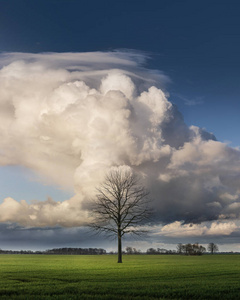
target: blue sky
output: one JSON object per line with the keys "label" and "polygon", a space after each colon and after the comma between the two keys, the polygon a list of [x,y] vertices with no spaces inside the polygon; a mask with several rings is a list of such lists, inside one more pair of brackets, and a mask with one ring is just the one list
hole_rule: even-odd
{"label": "blue sky", "polygon": [[[230,0],[226,1],[191,1],[165,1],[161,0],[137,1],[132,0],[113,1],[35,0],[0,0],[0,53],[4,54],[15,52],[34,53],[53,52],[93,52],[98,51],[107,52],[121,49],[143,53],[147,58],[144,68],[162,71],[170,80],[164,84],[164,89],[169,95],[169,101],[177,106],[188,126],[195,125],[213,133],[220,142],[228,143],[232,147],[240,147],[239,131],[240,123],[239,113],[240,109],[239,95],[240,91],[240,77],[239,73],[240,61],[240,5],[239,1]],[[63,188],[60,184],[41,179],[42,175],[36,175],[31,167],[14,165],[0,167],[0,176],[1,182],[0,189],[1,201],[7,197],[11,197],[19,201],[24,199],[28,202],[34,200],[45,201],[49,196],[56,201],[63,201],[75,195],[72,187]],[[15,247],[26,247],[18,242]],[[12,242],[8,245],[14,246],[14,236]]]}

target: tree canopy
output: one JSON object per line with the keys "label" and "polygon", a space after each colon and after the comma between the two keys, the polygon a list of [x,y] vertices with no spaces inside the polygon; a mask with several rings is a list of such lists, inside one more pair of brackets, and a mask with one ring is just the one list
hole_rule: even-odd
{"label": "tree canopy", "polygon": [[131,168],[123,166],[114,168],[107,174],[102,184],[97,188],[97,192],[93,206],[94,223],[90,226],[98,232],[103,232],[110,236],[115,235],[118,239],[118,263],[122,263],[122,238],[124,234],[128,234],[130,233],[139,235],[146,231],[138,227],[149,217],[151,211],[149,207],[149,202],[148,195],[149,193],[141,183],[139,176],[132,172]]}

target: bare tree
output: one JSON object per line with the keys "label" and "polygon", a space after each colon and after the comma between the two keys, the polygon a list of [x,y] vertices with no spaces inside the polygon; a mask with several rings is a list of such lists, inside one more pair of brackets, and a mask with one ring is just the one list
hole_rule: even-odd
{"label": "bare tree", "polygon": [[217,245],[213,243],[209,243],[208,246],[208,251],[212,253],[211,254],[215,253],[215,252],[219,251],[218,246]]}
{"label": "bare tree", "polygon": [[182,243],[179,243],[177,246],[177,251],[179,254],[183,254],[182,253],[184,249],[182,248],[184,248]]}
{"label": "bare tree", "polygon": [[97,190],[97,194],[93,206],[94,223],[89,225],[98,232],[104,232],[109,235],[117,236],[118,242],[118,263],[122,263],[122,238],[124,234],[130,233],[139,235],[145,232],[138,227],[140,225],[148,218],[150,212],[148,196],[148,192],[142,185],[138,176],[132,172],[130,168],[118,167],[110,171],[106,176],[104,181]]}

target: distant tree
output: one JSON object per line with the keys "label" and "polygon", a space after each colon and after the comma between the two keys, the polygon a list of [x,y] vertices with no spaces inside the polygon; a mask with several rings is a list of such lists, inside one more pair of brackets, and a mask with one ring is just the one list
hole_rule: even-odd
{"label": "distant tree", "polygon": [[193,254],[196,255],[202,255],[205,251],[206,253],[206,248],[201,245],[197,244],[199,243],[194,243],[196,244],[193,244]]}
{"label": "distant tree", "polygon": [[183,250],[183,244],[181,243],[180,242],[177,246],[177,252],[180,254],[182,254]]}
{"label": "distant tree", "polygon": [[186,243],[185,253],[189,255],[193,255],[193,245],[189,243],[187,245]]}
{"label": "distant tree", "polygon": [[138,176],[133,173],[130,169],[126,169],[119,167],[114,169],[107,174],[104,181],[97,190],[97,194],[93,206],[93,213],[95,221],[89,226],[98,232],[103,232],[109,235],[117,236],[118,240],[118,263],[122,263],[122,237],[126,234],[130,233],[138,235],[146,231],[139,230],[138,226],[149,217],[150,213],[148,197],[147,199],[148,193],[142,185]]}
{"label": "distant tree", "polygon": [[138,251],[136,248],[133,248],[133,253],[136,254],[140,254],[141,252],[140,248]]}
{"label": "distant tree", "polygon": [[199,254],[201,255],[206,252],[206,248],[200,245],[199,250]]}
{"label": "distant tree", "polygon": [[217,245],[213,243],[209,243],[207,248],[210,253],[211,251],[211,254],[215,254],[214,253],[219,251],[219,249]]}
{"label": "distant tree", "polygon": [[149,248],[149,250],[148,248],[146,253],[149,254],[158,254],[158,251],[157,250],[153,248]]}
{"label": "distant tree", "polygon": [[126,253],[129,254],[133,254],[133,248],[128,246],[127,248],[126,246]]}

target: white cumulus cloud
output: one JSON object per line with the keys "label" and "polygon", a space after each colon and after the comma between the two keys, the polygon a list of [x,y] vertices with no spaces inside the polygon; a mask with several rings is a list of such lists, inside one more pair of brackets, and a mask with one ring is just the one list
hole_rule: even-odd
{"label": "white cumulus cloud", "polygon": [[[94,196],[96,187],[110,168],[118,166],[128,166],[141,175],[144,183],[150,189],[155,213],[155,221],[170,223],[183,221],[192,223],[229,218],[238,218],[240,211],[239,191],[240,177],[240,151],[216,140],[215,136],[195,126],[188,127],[179,111],[170,101],[164,89],[164,85],[169,79],[164,74],[144,68],[146,58],[143,54],[131,52],[97,52],[93,53],[45,53],[41,54],[21,53],[6,53],[0,55],[0,165],[21,165],[38,173],[45,181],[56,184],[63,188],[74,187],[75,196],[62,202],[56,202],[50,199],[44,202],[18,202],[9,195],[0,205],[0,222],[16,222],[28,226],[51,226],[60,225],[68,227],[84,225],[90,220],[89,201]],[[217,231],[220,227],[214,227],[206,232]]]}

